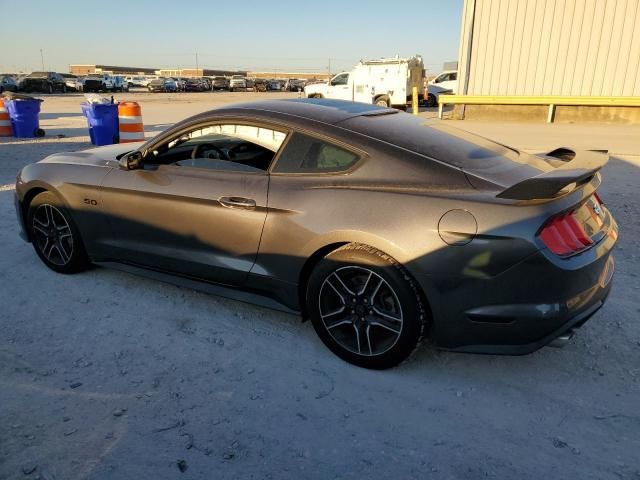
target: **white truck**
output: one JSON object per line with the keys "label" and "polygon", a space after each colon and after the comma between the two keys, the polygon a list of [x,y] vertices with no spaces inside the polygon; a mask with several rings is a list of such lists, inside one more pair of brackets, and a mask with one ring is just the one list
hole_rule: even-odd
{"label": "white truck", "polygon": [[309,98],[322,98],[339,99],[385,106],[391,106],[405,109],[411,98],[413,87],[417,87],[420,100],[423,96],[423,89],[425,72],[422,57],[418,56],[407,58],[396,57],[392,58],[385,58],[377,60],[361,61],[352,71],[339,73],[327,83],[312,84],[305,87],[305,96]]}

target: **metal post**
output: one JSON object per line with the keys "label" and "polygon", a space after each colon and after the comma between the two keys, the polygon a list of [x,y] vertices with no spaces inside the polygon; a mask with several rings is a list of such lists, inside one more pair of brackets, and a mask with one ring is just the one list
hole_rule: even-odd
{"label": "metal post", "polygon": [[547,123],[553,123],[555,114],[555,104],[550,104],[549,106],[547,119]]}
{"label": "metal post", "polygon": [[418,115],[419,110],[418,109],[418,89],[415,85],[412,89],[412,111],[413,115]]}

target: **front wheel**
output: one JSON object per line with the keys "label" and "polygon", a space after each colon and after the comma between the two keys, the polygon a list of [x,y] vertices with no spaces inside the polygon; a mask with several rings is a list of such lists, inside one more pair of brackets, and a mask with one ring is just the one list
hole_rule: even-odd
{"label": "front wheel", "polygon": [[306,306],[315,330],[325,345],[342,359],[361,367],[375,369],[385,369],[395,366],[410,356],[415,349],[422,335],[426,314],[417,286],[403,267],[385,253],[364,245],[350,244],[332,252],[319,262],[310,277],[306,294]]}
{"label": "front wheel", "polygon": [[86,269],[90,264],[78,231],[70,215],[58,197],[50,192],[44,192],[37,195],[30,203],[27,216],[27,226],[34,249],[42,261],[51,269],[57,272],[66,274],[79,272]]}
{"label": "front wheel", "polygon": [[375,101],[375,105],[383,107],[389,107],[389,98],[385,95],[378,97]]}

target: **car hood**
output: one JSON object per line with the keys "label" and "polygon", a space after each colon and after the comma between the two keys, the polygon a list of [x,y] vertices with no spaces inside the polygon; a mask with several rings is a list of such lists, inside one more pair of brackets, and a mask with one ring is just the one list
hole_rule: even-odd
{"label": "car hood", "polygon": [[51,155],[40,161],[39,163],[56,163],[108,167],[113,167],[119,156],[136,149],[145,142],[136,142],[134,143],[129,143],[109,145],[76,152],[64,152]]}

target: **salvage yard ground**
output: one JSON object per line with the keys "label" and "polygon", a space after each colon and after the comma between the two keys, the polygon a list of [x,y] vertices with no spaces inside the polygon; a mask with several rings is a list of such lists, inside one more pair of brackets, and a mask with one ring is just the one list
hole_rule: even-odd
{"label": "salvage yard ground", "polygon": [[[616,252],[617,271],[610,300],[563,349],[546,348],[524,357],[487,356],[439,352],[425,345],[401,367],[381,372],[363,370],[341,361],[323,346],[308,323],[301,323],[298,317],[101,268],[67,277],[50,272],[18,236],[11,185],[19,168],[52,153],[90,148],[85,120],[80,113],[81,95],[45,95],[40,122],[48,137],[36,140],[0,139],[0,479],[230,479],[390,479],[640,479],[640,202],[640,126],[447,122],[453,125],[533,152],[559,146],[610,149],[613,158],[605,168],[601,195],[619,223],[621,235]],[[192,114],[232,102],[265,98],[295,98],[297,94],[233,93],[158,94],[130,93],[120,97],[140,102],[148,137]],[[437,115],[436,108],[421,113],[428,119]]]}

